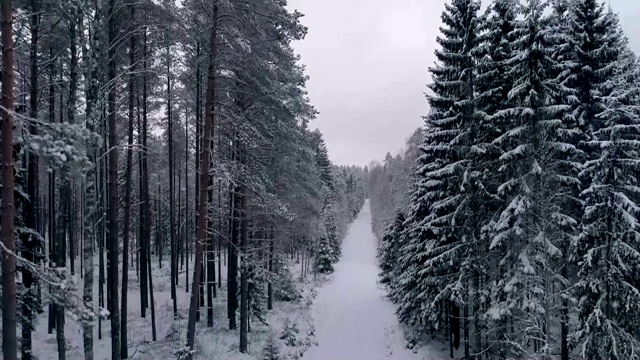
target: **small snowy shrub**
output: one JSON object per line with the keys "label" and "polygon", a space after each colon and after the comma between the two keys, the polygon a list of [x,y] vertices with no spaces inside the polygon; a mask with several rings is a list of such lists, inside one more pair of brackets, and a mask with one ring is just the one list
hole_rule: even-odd
{"label": "small snowy shrub", "polygon": [[266,295],[265,286],[268,274],[260,267],[256,266],[256,263],[250,261],[245,264],[247,270],[248,286],[249,309],[252,316],[258,319],[262,323],[266,325]]}
{"label": "small snowy shrub", "polygon": [[300,299],[301,295],[295,285],[293,279],[293,277],[289,269],[284,262],[279,262],[277,267],[278,271],[273,277],[273,283],[274,297],[276,301],[295,301]]}
{"label": "small snowy shrub", "polygon": [[292,323],[287,317],[284,322],[282,333],[280,336],[280,340],[285,340],[285,345],[294,347],[298,345],[298,341],[297,336],[299,333],[298,325],[296,323]]}
{"label": "small snowy shrub", "polygon": [[270,331],[268,336],[267,341],[263,350],[261,360],[282,360],[280,353],[280,349],[274,333]]}
{"label": "small snowy shrub", "polygon": [[184,360],[188,358],[190,354],[195,354],[195,351],[189,348],[186,344],[181,344],[181,345],[174,348],[174,355],[177,360]]}

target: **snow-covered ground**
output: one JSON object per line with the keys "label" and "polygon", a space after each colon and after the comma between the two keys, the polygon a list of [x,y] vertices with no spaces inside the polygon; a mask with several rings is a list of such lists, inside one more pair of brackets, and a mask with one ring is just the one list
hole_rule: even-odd
{"label": "snow-covered ground", "polygon": [[[306,349],[313,345],[313,322],[310,308],[315,296],[314,288],[324,280],[319,276],[315,280],[312,273],[303,281],[299,281],[300,265],[292,261],[291,269],[302,299],[294,302],[274,302],[274,308],[268,315],[268,326],[253,321],[249,335],[249,354],[242,354],[238,352],[239,335],[238,330],[228,330],[228,321],[226,315],[226,278],[227,273],[226,264],[222,264],[223,285],[214,301],[214,325],[210,328],[206,326],[206,311],[197,326],[196,335],[196,352],[195,359],[238,360],[255,360],[260,359],[269,334],[273,333],[283,359],[298,359]],[[150,310],[145,318],[141,318],[139,298],[140,294],[139,282],[134,269],[129,269],[128,330],[129,359],[144,359],[155,360],[176,359],[175,352],[185,342],[190,292],[186,294],[184,284],[186,274],[183,268],[179,273],[180,284],[177,288],[178,316],[174,319],[170,294],[170,270],[167,257],[165,257],[163,268],[159,269],[157,258],[152,261],[157,328],[157,341],[152,341]],[[34,354],[37,360],[57,360],[57,345],[55,335],[47,333],[47,312],[39,316],[33,336]],[[67,360],[83,359],[82,327],[71,316],[67,316],[65,326]],[[98,323],[94,323],[94,359],[99,360],[111,360],[110,341],[110,324],[108,319],[102,322],[102,338],[98,339]],[[283,329],[287,323],[296,330],[287,332],[289,336],[282,340]],[[96,258],[94,299],[98,296],[97,258]],[[82,283],[79,279],[78,295],[81,295]],[[190,272],[194,263],[190,261]]]}
{"label": "snow-covered ground", "polygon": [[[376,240],[371,228],[371,214],[368,201],[352,225],[343,243],[342,257],[329,279],[311,272],[305,281],[299,281],[300,265],[292,261],[291,269],[302,296],[301,300],[294,302],[276,302],[268,317],[269,326],[253,323],[249,338],[249,354],[238,353],[238,330],[229,331],[226,313],[226,266],[223,266],[223,286],[214,302],[214,327],[208,328],[204,320],[198,323],[196,333],[196,359],[251,360],[261,359],[262,352],[270,332],[278,343],[281,359],[328,360],[437,360],[446,359],[440,346],[428,346],[412,351],[406,348],[403,333],[394,313],[394,306],[385,298],[385,289],[378,284],[378,268],[376,258]],[[146,318],[140,318],[139,287],[135,270],[129,269],[128,327],[130,359],[175,359],[174,351],[185,341],[189,296],[184,290],[185,271],[180,271],[180,284],[177,290],[178,300],[178,317],[173,318],[170,294],[170,273],[167,260],[162,269],[158,268],[157,258],[153,260],[154,286],[158,336],[157,342],[151,341],[151,321],[149,312]],[[34,334],[34,354],[38,360],[57,359],[55,334],[47,334],[46,312],[39,317]],[[66,325],[67,359],[82,359],[82,328],[68,315]],[[97,323],[94,328],[95,360],[110,360],[109,320],[103,322],[102,339],[98,339]],[[97,300],[97,268],[96,264],[94,296]]]}
{"label": "snow-covered ground", "polygon": [[416,353],[406,348],[404,336],[394,312],[394,307],[385,296],[385,290],[378,283],[379,270],[376,258],[377,242],[371,228],[371,216],[368,199],[361,212],[351,227],[343,243],[342,257],[338,264],[332,280],[319,290],[312,312],[315,322],[317,347],[311,348],[304,356],[304,360],[379,360],[383,359],[404,360],[440,360],[440,356],[426,348],[420,349]]}

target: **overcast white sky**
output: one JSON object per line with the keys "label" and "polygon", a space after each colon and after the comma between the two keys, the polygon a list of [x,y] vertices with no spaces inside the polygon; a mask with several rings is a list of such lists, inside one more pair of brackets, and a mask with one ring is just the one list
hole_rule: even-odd
{"label": "overcast white sky", "polygon": [[[429,80],[427,69],[434,61],[435,38],[438,32],[444,0],[289,0],[289,7],[306,14],[302,21],[310,30],[304,41],[295,44],[310,77],[308,88],[311,101],[320,113],[313,125],[323,131],[332,162],[344,165],[351,164],[364,165],[375,159],[381,160],[387,151],[396,152],[402,148],[406,139],[422,122],[421,116],[427,113],[427,104],[423,94]],[[613,9],[620,13],[623,25],[636,52],[640,52],[640,0],[610,0]]]}

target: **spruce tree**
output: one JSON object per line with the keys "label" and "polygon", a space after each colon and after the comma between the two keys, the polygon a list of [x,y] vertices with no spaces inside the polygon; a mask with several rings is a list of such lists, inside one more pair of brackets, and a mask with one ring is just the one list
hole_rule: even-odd
{"label": "spruce tree", "polygon": [[515,81],[509,95],[512,107],[497,112],[512,119],[505,133],[493,141],[501,146],[504,152],[500,157],[503,180],[497,191],[507,202],[496,225],[491,249],[503,249],[501,259],[507,266],[497,283],[497,290],[489,313],[491,320],[504,324],[504,316],[511,321],[511,334],[502,334],[498,341],[499,356],[521,356],[525,353],[534,353],[549,357],[554,348],[553,323],[553,306],[559,295],[552,292],[557,286],[566,282],[558,273],[557,265],[561,265],[562,252],[560,244],[568,240],[564,226],[577,223],[568,208],[565,198],[578,183],[577,175],[579,163],[575,161],[578,149],[568,141],[572,134],[560,117],[569,106],[555,101],[563,90],[552,75],[554,66],[548,23],[548,18],[544,16],[546,4],[539,0],[528,0],[523,7],[523,19],[518,21],[513,31],[515,54],[508,62]]}
{"label": "spruce tree", "polygon": [[400,260],[400,270],[403,275],[397,287],[398,310],[401,320],[413,325],[426,325],[427,321],[436,327],[443,326],[449,328],[452,335],[452,347],[460,347],[460,308],[464,303],[466,295],[460,281],[466,275],[460,273],[467,243],[462,234],[465,226],[458,226],[459,216],[466,212],[469,202],[460,192],[468,174],[466,170],[473,158],[475,121],[474,98],[475,64],[478,41],[479,22],[478,15],[480,4],[474,0],[454,0],[446,6],[441,18],[444,24],[437,40],[441,48],[436,51],[437,65],[429,69],[434,82],[428,86],[433,93],[427,96],[432,110],[426,120],[424,154],[420,157],[417,183],[408,220],[411,224],[410,239],[403,248]]}
{"label": "spruce tree", "polygon": [[636,359],[640,353],[640,341],[637,335],[637,328],[640,321],[640,288],[637,275],[640,271],[640,236],[638,218],[640,211],[637,201],[640,146],[637,139],[640,132],[640,118],[637,82],[637,68],[629,54],[625,38],[620,30],[617,16],[595,2],[586,0],[576,3],[575,20],[572,27],[577,63],[588,65],[581,69],[576,65],[576,89],[581,102],[575,109],[589,137],[581,144],[589,156],[580,175],[587,188],[580,194],[585,204],[582,222],[582,231],[575,244],[575,249],[579,268],[577,285],[579,326],[574,335],[582,357],[605,359]]}
{"label": "spruce tree", "polygon": [[[497,220],[495,216],[504,205],[506,200],[496,194],[504,176],[499,172],[501,164],[500,157],[503,153],[503,148],[494,141],[506,131],[511,120],[511,116],[503,111],[511,107],[511,101],[509,94],[516,76],[510,72],[511,66],[510,62],[516,51],[514,44],[516,20],[519,9],[517,0],[495,0],[489,5],[482,28],[483,32],[480,36],[480,57],[477,68],[475,107],[484,135],[478,146],[483,149],[481,165],[483,170],[481,185],[484,191],[481,197],[484,213],[479,236],[479,244],[476,248],[482,261],[478,261],[475,276],[473,282],[476,293],[474,304],[474,313],[486,312],[491,307],[491,299],[500,299],[498,283],[508,264],[502,260],[507,253],[506,243],[489,251],[490,240]],[[487,351],[494,356],[504,358],[504,351],[500,351],[500,347],[492,345],[504,339],[507,329],[507,314],[492,313],[480,320],[478,314],[474,320],[474,352]],[[485,346],[481,344],[481,332],[486,327]]]}
{"label": "spruce tree", "polygon": [[402,212],[397,213],[394,223],[389,224],[380,242],[378,250],[378,255],[380,270],[381,268],[380,279],[381,283],[387,284],[393,287],[393,281],[399,274],[395,271],[397,262],[401,254],[401,248],[403,244],[403,238],[405,217]]}

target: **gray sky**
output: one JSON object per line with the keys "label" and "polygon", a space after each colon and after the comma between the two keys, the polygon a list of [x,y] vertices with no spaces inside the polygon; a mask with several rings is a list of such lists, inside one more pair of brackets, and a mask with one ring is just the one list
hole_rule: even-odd
{"label": "gray sky", "polygon": [[[350,164],[364,165],[373,160],[381,160],[387,151],[396,152],[403,147],[406,139],[422,122],[421,116],[427,113],[427,104],[423,94],[429,80],[427,69],[434,61],[435,40],[440,24],[440,14],[444,7],[444,0],[289,0],[289,7],[306,14],[302,21],[310,30],[304,41],[295,44],[310,77],[308,88],[311,101],[321,114],[311,126],[323,131],[332,162],[343,165]],[[640,0],[611,0],[612,8],[620,13],[623,25],[636,52],[640,54]]]}

